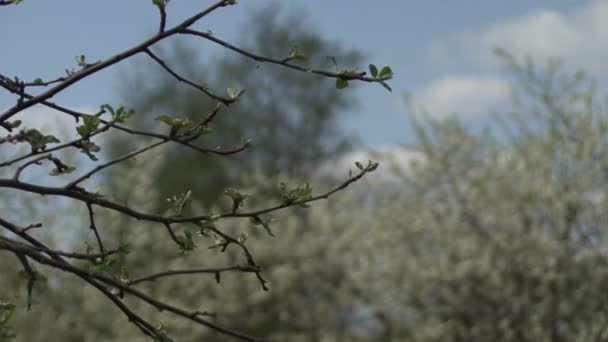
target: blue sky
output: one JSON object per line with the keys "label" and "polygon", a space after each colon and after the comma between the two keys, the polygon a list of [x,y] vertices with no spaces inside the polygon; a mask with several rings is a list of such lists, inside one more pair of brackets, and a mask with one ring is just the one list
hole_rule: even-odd
{"label": "blue sky", "polygon": [[[501,67],[491,56],[492,47],[502,46],[517,54],[525,53],[541,60],[552,56],[563,57],[573,66],[582,66],[600,79],[608,75],[605,59],[608,53],[608,1],[541,0],[479,1],[433,1],[292,0],[282,2],[288,9],[308,18],[309,23],[329,38],[341,41],[347,47],[355,47],[368,53],[368,62],[380,65],[390,65],[395,73],[392,94],[374,84],[344,91],[356,91],[361,100],[361,106],[344,117],[342,124],[345,130],[358,133],[366,146],[376,148],[410,142],[412,138],[404,112],[402,97],[405,93],[412,94],[415,103],[426,106],[432,116],[443,117],[456,111],[470,125],[483,124],[485,114],[492,110],[499,110],[508,104],[509,84]],[[143,40],[154,32],[158,24],[157,12],[149,0],[113,0],[97,1],[63,0],[45,1],[27,0],[19,5],[0,8],[0,73],[29,80],[39,77],[50,79],[62,74],[64,69],[75,66],[74,56],[84,54],[92,61],[107,58]],[[58,95],[54,101],[78,108],[96,108],[99,104],[119,102],[118,82],[127,65],[109,69]],[[240,0],[239,5],[222,9],[201,22],[196,28],[211,29],[216,36],[235,42],[243,33],[239,25],[253,9],[269,2]],[[178,22],[211,3],[210,1],[172,0],[168,8],[169,26]],[[0,110],[8,107],[15,100],[0,92]],[[36,113],[38,120],[49,120],[49,115]]]}

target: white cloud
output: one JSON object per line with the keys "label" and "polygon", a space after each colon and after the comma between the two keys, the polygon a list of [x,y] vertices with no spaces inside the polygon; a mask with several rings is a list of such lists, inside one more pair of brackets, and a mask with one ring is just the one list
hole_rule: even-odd
{"label": "white cloud", "polygon": [[500,106],[508,103],[511,95],[511,86],[507,80],[494,75],[482,75],[480,76],[449,76],[434,81],[412,92],[411,97],[412,104],[416,107],[422,107],[432,116],[436,118],[444,118],[456,113],[462,116],[475,116],[485,114],[492,110],[496,109]]}
{"label": "white cloud", "polygon": [[498,46],[518,57],[529,55],[541,65],[549,58],[562,58],[568,67],[582,67],[598,77],[608,76],[608,63],[604,60],[608,53],[608,45],[603,43],[608,42],[608,1],[602,0],[584,2],[576,9],[571,11],[541,10],[517,17],[503,19],[479,30],[472,30],[432,42],[429,47],[429,60],[434,63],[444,64],[455,60],[455,56],[463,56],[477,67],[482,75],[451,75],[440,78],[420,87],[412,92],[412,103],[416,108],[421,107],[434,117],[441,118],[454,114],[468,117],[486,114],[509,103],[511,90],[509,82],[497,74],[488,73],[488,67],[502,66],[502,61],[494,55],[493,50]]}
{"label": "white cloud", "polygon": [[498,61],[493,55],[493,48],[500,47],[517,55],[529,55],[540,62],[544,62],[548,58],[556,57],[563,58],[565,62],[576,67],[581,66],[594,73],[608,73],[608,64],[604,61],[608,53],[608,45],[604,43],[608,40],[608,1],[597,0],[589,2],[572,12],[560,12],[552,10],[542,10],[523,16],[507,19],[496,23],[482,30],[463,33],[457,40],[464,49],[466,54],[471,60],[487,65],[493,65]]}

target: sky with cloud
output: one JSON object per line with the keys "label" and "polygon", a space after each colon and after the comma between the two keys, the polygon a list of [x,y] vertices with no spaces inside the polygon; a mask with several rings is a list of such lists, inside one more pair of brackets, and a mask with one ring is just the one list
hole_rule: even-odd
{"label": "sky with cloud", "polygon": [[[583,67],[600,81],[608,76],[608,44],[608,1],[557,0],[465,1],[349,1],[294,0],[283,2],[287,12],[297,13],[329,38],[341,41],[345,46],[363,49],[367,54],[366,60],[377,65],[390,65],[395,73],[392,94],[377,85],[367,85],[343,91],[355,91],[361,99],[359,107],[351,113],[341,123],[346,131],[356,132],[367,147],[382,148],[412,141],[402,97],[407,93],[415,105],[424,107],[429,115],[440,118],[455,114],[471,125],[482,123],[489,112],[508,108],[511,92],[511,84],[504,67],[492,53],[494,47],[501,47],[518,56],[529,55],[541,62],[551,57],[562,57],[568,67]],[[129,0],[84,1],[72,0],[40,1],[27,0],[18,6],[10,6],[0,9],[0,40],[3,46],[0,55],[0,73],[27,79],[39,77],[50,79],[63,73],[65,69],[74,66],[74,55],[85,54],[91,60],[105,59],[147,38],[157,28],[157,13],[149,0]],[[54,101],[78,108],[96,108],[103,103],[114,103],[121,98],[117,90],[121,74],[129,71],[126,64],[101,73],[58,95]],[[239,25],[253,9],[269,1],[241,1],[239,6],[222,9],[196,27],[211,30],[218,36],[233,42],[245,34]],[[171,26],[212,1],[173,0],[168,9]],[[35,108],[27,113],[28,118],[39,125],[55,121],[56,115]],[[7,108],[14,102],[12,98],[0,92],[0,110]]]}

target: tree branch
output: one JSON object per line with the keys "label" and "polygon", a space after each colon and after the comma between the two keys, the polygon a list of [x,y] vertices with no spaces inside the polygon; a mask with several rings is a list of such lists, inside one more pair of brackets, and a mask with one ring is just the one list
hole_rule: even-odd
{"label": "tree branch", "polygon": [[[190,223],[210,220],[212,215],[200,215],[185,217],[166,216],[150,214],[137,211],[129,207],[107,200],[96,194],[91,193],[79,188],[78,189],[62,187],[49,187],[37,185],[9,179],[0,179],[0,188],[12,188],[42,195],[53,195],[71,198],[117,211],[136,219],[162,223]],[[358,175],[351,177],[336,187],[322,194],[302,200],[286,203],[278,204],[267,208],[246,212],[232,212],[232,211],[217,215],[213,215],[217,219],[225,218],[248,217],[253,217],[290,207],[296,206],[328,198],[337,192],[344,189],[364,176],[368,171],[361,171]]]}
{"label": "tree branch", "polygon": [[[77,72],[47,91],[30,99],[17,104],[0,115],[0,124],[10,131],[11,129],[5,125],[5,122],[17,113],[43,101],[47,100],[81,80],[90,76],[104,69],[142,52],[147,48],[164,39],[173,35],[190,26],[200,19],[217,9],[226,6],[231,0],[222,0],[217,2],[205,10],[202,11],[181,23],[171,30],[159,33],[145,41],[127,50],[105,60],[83,69]],[[224,104],[229,104],[229,101]]]}
{"label": "tree branch", "polygon": [[257,62],[262,62],[280,65],[301,72],[310,73],[332,78],[338,78],[346,80],[358,80],[368,82],[382,82],[392,79],[391,75],[385,77],[379,78],[366,77],[366,72],[353,73],[341,72],[338,73],[315,69],[306,68],[296,65],[288,63],[289,60],[281,59],[275,59],[255,54],[242,49],[225,41],[220,39],[209,33],[199,31],[185,28],[178,31],[180,34],[184,34],[198,36],[220,45],[228,49],[236,52]]}
{"label": "tree branch", "polygon": [[211,98],[212,98],[223,103],[232,102],[235,100],[219,96],[216,95],[203,86],[201,86],[181,76],[169,67],[165,61],[161,59],[157,56],[149,49],[145,49],[144,52],[151,58],[161,66],[166,71],[180,82],[182,82],[202,92]]}
{"label": "tree branch", "polygon": [[253,273],[260,272],[260,268],[252,266],[244,266],[237,265],[233,266],[216,268],[194,269],[182,270],[170,270],[153,274],[130,280],[125,284],[130,285],[134,285],[143,282],[150,281],[154,281],[160,278],[178,275],[203,274],[214,274],[224,272],[228,272],[233,271],[247,273]]}

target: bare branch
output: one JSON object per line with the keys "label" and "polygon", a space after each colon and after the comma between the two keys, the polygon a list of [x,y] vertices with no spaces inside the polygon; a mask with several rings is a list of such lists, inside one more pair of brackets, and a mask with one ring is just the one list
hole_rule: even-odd
{"label": "bare branch", "polygon": [[[79,188],[63,187],[49,187],[26,183],[9,179],[0,179],[0,187],[12,188],[43,195],[53,195],[71,198],[117,211],[137,219],[161,223],[182,223],[206,221],[211,220],[211,215],[200,215],[188,217],[181,217],[157,215],[140,212],[131,208],[103,198],[97,194],[91,193]],[[224,218],[247,217],[253,217],[290,207],[296,206],[328,198],[337,192],[344,189],[364,176],[367,172],[362,170],[358,175],[351,177],[336,187],[322,194],[302,200],[286,203],[279,204],[263,209],[256,210],[248,212],[228,212],[213,216],[218,219]]]}
{"label": "bare branch", "polygon": [[160,17],[159,30],[159,34],[161,34],[165,31],[166,21],[166,10],[164,5],[157,5],[157,7],[159,10]]}
{"label": "bare branch", "polygon": [[5,6],[13,4],[16,4],[20,1],[18,0],[0,0],[0,6]]}
{"label": "bare branch", "polygon": [[17,113],[43,101],[47,100],[81,80],[90,76],[104,69],[142,52],[149,47],[162,40],[173,35],[190,26],[200,19],[217,9],[225,6],[231,1],[227,0],[222,0],[217,2],[208,8],[200,12],[168,31],[159,33],[145,41],[127,50],[105,60],[83,69],[77,72],[47,91],[28,100],[19,103],[9,109],[0,116],[0,124],[10,131],[11,129],[5,125],[5,122]]}
{"label": "bare branch", "polygon": [[259,267],[249,266],[243,266],[237,265],[235,266],[217,268],[194,269],[182,270],[170,270],[153,274],[130,280],[126,283],[129,285],[135,285],[135,284],[147,281],[154,281],[160,278],[178,275],[203,274],[214,274],[224,272],[228,272],[233,271],[247,273],[256,273],[261,271]]}
{"label": "bare branch", "polygon": [[333,78],[338,78],[346,80],[358,80],[368,82],[381,82],[389,80],[393,77],[391,76],[380,78],[365,77],[366,72],[353,73],[343,72],[338,73],[315,69],[311,69],[288,63],[289,60],[281,59],[274,59],[252,53],[242,49],[225,41],[220,39],[209,33],[190,29],[182,29],[178,33],[198,36],[216,43],[226,48],[236,52],[257,62],[263,62],[280,65],[289,68],[302,72],[315,74]]}
{"label": "bare branch", "polygon": [[[231,243],[235,244],[239,246],[243,252],[249,265],[254,268],[259,269],[255,273],[264,291],[270,291],[266,284],[269,283],[261,275],[261,269],[254,260],[253,256],[245,245],[239,240],[234,238],[229,235],[222,232],[216,228],[211,228],[213,232],[214,232],[220,236],[226,241],[222,248],[223,252],[228,246]],[[216,272],[216,279],[219,284],[219,279],[220,273]]]}
{"label": "bare branch", "polygon": [[[27,309],[30,310],[32,302],[32,293],[34,285],[37,279],[36,271],[33,270],[26,257],[23,253],[13,251],[20,261],[24,269],[27,274],[28,279],[27,286]],[[2,247],[0,244],[0,248]]]}
{"label": "bare branch", "polygon": [[98,245],[98,246],[100,253],[104,253],[104,249],[102,241],[95,223],[94,216],[93,208],[91,203],[86,203],[88,214],[89,214],[90,228],[93,232],[96,238]]}
{"label": "bare branch", "polygon": [[49,255],[58,255],[69,258],[76,259],[87,260],[92,261],[96,259],[102,259],[112,255],[117,254],[122,251],[118,249],[106,251],[102,253],[81,253],[69,252],[58,250],[52,250],[47,248],[35,246],[29,246],[14,240],[4,237],[0,236],[0,240],[4,240],[5,242],[10,243],[21,245],[25,248],[32,248],[45,253]]}
{"label": "bare branch", "polygon": [[149,49],[145,49],[144,52],[149,56],[171,75],[179,81],[184,83],[202,92],[208,96],[214,99],[223,103],[231,103],[235,101],[235,99],[231,99],[215,95],[207,88],[203,86],[197,84],[181,76],[169,67],[165,61],[161,59],[156,55]]}
{"label": "bare branch", "polygon": [[34,164],[39,165],[40,165],[42,160],[48,159],[52,157],[52,154],[48,153],[25,163],[18,168],[14,174],[13,179],[15,180],[19,180],[19,178],[22,172],[28,167]]}
{"label": "bare branch", "polygon": [[80,177],[74,180],[65,186],[67,188],[73,188],[79,183],[89,178],[99,171],[123,161],[129,159],[163,144],[167,141],[161,141],[149,145],[137,150],[103,164],[99,165],[90,171],[86,173]]}
{"label": "bare branch", "polygon": [[175,234],[169,223],[164,223],[164,225],[168,232],[172,240],[179,246],[183,246],[183,244],[178,238]]}

